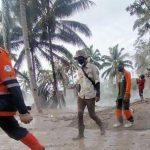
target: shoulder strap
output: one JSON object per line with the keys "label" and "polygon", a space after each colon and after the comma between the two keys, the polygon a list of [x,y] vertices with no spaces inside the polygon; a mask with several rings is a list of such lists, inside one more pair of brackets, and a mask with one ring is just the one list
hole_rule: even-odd
{"label": "shoulder strap", "polygon": [[83,72],[87,79],[88,78],[90,80],[94,87],[95,87],[95,82],[89,77],[88,76],[84,69],[82,68],[84,67],[81,68]]}

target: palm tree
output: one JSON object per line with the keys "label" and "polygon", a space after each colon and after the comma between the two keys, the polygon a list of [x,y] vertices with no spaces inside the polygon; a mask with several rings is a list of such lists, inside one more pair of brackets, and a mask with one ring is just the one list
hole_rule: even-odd
{"label": "palm tree", "polygon": [[93,47],[93,46],[92,44],[89,48],[87,47],[83,49],[87,52],[87,53],[90,58],[91,62],[95,64],[99,69],[102,69],[102,66],[100,62],[104,61],[102,60],[102,56],[99,50],[98,49],[94,50]]}
{"label": "palm tree", "polygon": [[52,68],[53,75],[54,81],[54,89],[56,92],[56,103],[58,100],[57,95],[58,91],[56,75],[55,68],[53,53],[52,45],[53,43],[53,39],[60,39],[64,41],[64,42],[68,42],[74,44],[85,46],[84,42],[81,39],[73,30],[76,30],[80,32],[86,34],[84,35],[90,36],[90,32],[88,28],[84,25],[74,21],[64,20],[62,20],[62,18],[71,16],[73,13],[80,9],[85,9],[89,7],[92,3],[91,1],[87,0],[77,0],[79,1],[71,0],[70,1],[66,0],[62,1],[58,0],[50,1],[51,0],[44,1],[42,0],[41,2],[43,9],[43,15],[40,20],[38,24],[37,22],[37,27],[42,24],[43,29],[43,33],[47,36],[48,40],[50,54],[51,58],[50,60]]}
{"label": "palm tree", "polygon": [[41,109],[39,103],[39,99],[37,91],[36,79],[35,78],[32,65],[30,51],[28,31],[26,16],[26,7],[25,2],[24,0],[20,0],[20,8],[22,23],[23,34],[25,47],[27,61],[29,74],[30,80],[30,84],[32,91],[35,102],[36,105],[39,112],[41,112]]}
{"label": "palm tree", "polygon": [[[54,87],[56,90],[57,83],[56,79],[55,66],[53,62],[57,59],[61,60],[64,63],[68,63],[65,59],[69,60],[68,58],[72,57],[71,54],[64,46],[56,44],[58,40],[85,47],[86,45],[77,33],[77,31],[87,36],[91,35],[90,31],[86,25],[75,21],[65,20],[63,19],[68,17],[79,10],[84,10],[89,7],[94,3],[89,0],[63,0],[65,1],[57,0],[52,1],[48,0],[30,0],[26,2],[27,22],[29,42],[29,46],[32,59],[32,69],[34,77],[37,74],[36,69],[41,69],[41,63],[39,60],[42,54],[48,61],[51,61],[55,83]],[[16,48],[23,44],[22,35],[22,31],[21,26],[17,26],[20,24],[20,16],[18,12],[19,4],[17,0],[13,0],[9,2],[12,15],[16,17],[13,19],[17,22],[12,30],[13,35],[14,35],[11,39],[11,46]],[[19,69],[21,63],[25,55],[25,49],[23,49],[19,56],[19,57],[15,65],[16,69]],[[61,57],[60,55],[61,52]]]}
{"label": "palm tree", "polygon": [[106,80],[107,77],[109,77],[109,79],[113,79],[116,76],[118,63],[121,61],[124,63],[125,67],[129,67],[132,68],[132,62],[126,58],[130,57],[129,56],[129,54],[128,53],[124,53],[123,55],[124,48],[121,48],[119,51],[119,47],[118,44],[113,47],[110,47],[109,50],[109,55],[105,55],[103,56],[104,62],[102,65],[103,68],[106,68],[102,74],[102,78],[103,76]]}
{"label": "palm tree", "polygon": [[[56,93],[53,88],[54,81],[53,76],[53,74],[51,70],[40,70],[38,74],[38,78],[37,80],[39,89],[38,87],[39,96],[40,94],[43,98],[44,96],[44,103],[42,104],[46,105],[49,103],[50,106],[55,108],[56,106],[56,102],[55,104],[56,99],[55,95]],[[61,64],[57,63],[56,65],[55,63],[56,69],[56,75],[59,87],[61,87],[64,93],[66,93],[66,87],[68,86],[69,82],[69,78],[65,72],[65,70],[63,69]],[[63,106],[61,105],[65,106],[65,100],[61,90],[59,90],[58,93],[58,99],[60,108]]]}
{"label": "palm tree", "polygon": [[[61,53],[65,54],[65,57],[70,57],[71,54],[64,47],[54,43],[53,41],[60,40],[67,42],[68,42],[75,45],[86,46],[85,44],[75,31],[79,31],[87,36],[91,36],[91,33],[87,26],[78,22],[74,21],[64,20],[62,18],[70,16],[75,12],[80,9],[84,9],[89,7],[92,3],[91,1],[87,0],[80,0],[76,1],[74,0],[68,1],[66,0],[62,1],[58,0],[50,1],[43,1],[45,0],[40,1],[34,0],[34,2],[32,1],[28,1],[27,5],[27,16],[28,14],[27,20],[28,30],[30,34],[29,35],[29,42],[30,50],[32,58],[32,63],[34,74],[35,76],[35,64],[40,64],[35,54],[35,53],[38,49],[42,55],[50,61],[52,66],[53,74],[55,82],[54,87],[55,91],[57,91],[57,83],[55,70],[54,61],[54,57],[58,59],[58,58],[62,60],[63,59],[59,56],[57,52],[61,52]],[[25,52],[21,52],[18,60],[19,64],[22,59]],[[22,44],[22,41],[20,39],[13,42],[14,45]],[[35,11],[33,12],[35,13],[28,13],[28,12],[32,10],[35,5],[37,6]],[[15,66],[19,66],[17,63]]]}
{"label": "palm tree", "polygon": [[150,17],[150,1],[146,0],[136,0],[136,1],[131,4],[131,5],[126,8],[126,10],[130,12],[130,15],[135,15],[139,18],[135,21],[133,28],[134,29],[138,29],[139,38],[143,37],[146,34],[150,32],[148,32],[150,29],[150,21],[149,23]]}
{"label": "palm tree", "polygon": [[9,4],[9,2],[5,0],[2,0],[2,10],[3,8],[2,13],[2,20],[3,32],[3,36],[4,46],[7,51],[10,52],[10,23],[11,25],[10,20],[11,20],[10,17],[10,10],[8,2]]}
{"label": "palm tree", "polygon": [[137,68],[137,73],[138,73],[142,74],[141,73],[146,71],[146,69],[150,67],[150,44],[149,42],[145,42],[141,40],[140,42],[139,40],[139,44],[138,42],[136,48],[135,46],[136,52],[136,54],[134,55],[135,61],[135,65],[136,63],[135,67]]}
{"label": "palm tree", "polygon": [[30,82],[28,74],[28,72],[24,71],[22,73],[18,73],[18,77],[17,75],[19,83],[22,90],[27,92],[28,91],[30,90]]}

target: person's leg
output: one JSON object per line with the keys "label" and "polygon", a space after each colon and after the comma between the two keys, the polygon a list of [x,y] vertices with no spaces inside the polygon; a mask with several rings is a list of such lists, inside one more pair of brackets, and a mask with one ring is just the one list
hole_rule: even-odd
{"label": "person's leg", "polygon": [[114,124],[114,127],[118,127],[122,125],[123,125],[123,118],[122,109],[123,103],[122,105],[123,101],[122,103],[123,100],[121,99],[117,99],[116,103],[116,107],[115,114],[118,121],[118,123]]}
{"label": "person's leg", "polygon": [[86,100],[87,107],[88,109],[89,115],[97,124],[100,128],[101,132],[102,135],[106,133],[105,132],[103,124],[99,117],[96,115],[95,110],[95,98],[91,99]]}
{"label": "person's leg", "polygon": [[139,90],[139,94],[142,102],[144,99],[143,94],[143,90]]}
{"label": "person's leg", "polygon": [[8,117],[0,117],[0,127],[6,132],[8,136],[16,140],[19,140],[26,145],[32,150],[44,150],[44,148],[33,135],[24,128],[19,126],[19,125],[16,119],[12,116]]}
{"label": "person's leg", "polygon": [[123,101],[123,111],[126,118],[129,122],[125,125],[125,127],[129,127],[133,125],[134,121],[134,119],[132,113],[130,109],[130,100],[126,101]]}
{"label": "person's leg", "polygon": [[80,139],[84,137],[84,130],[85,126],[84,125],[83,118],[84,110],[86,106],[85,100],[78,97],[78,103],[77,101],[78,109],[78,132],[79,132],[77,137],[72,139],[76,140]]}

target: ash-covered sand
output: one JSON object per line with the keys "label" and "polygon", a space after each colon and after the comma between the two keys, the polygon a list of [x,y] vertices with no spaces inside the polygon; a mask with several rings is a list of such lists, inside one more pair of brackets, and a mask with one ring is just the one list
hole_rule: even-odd
{"label": "ash-covered sand", "polygon": [[[30,125],[26,125],[20,124],[27,127],[45,146],[47,150],[150,150],[150,101],[140,103],[142,102],[136,102],[130,106],[134,109],[135,125],[129,129],[125,129],[122,127],[115,129],[112,127],[115,121],[114,109],[108,109],[103,111],[97,112],[97,115],[104,121],[106,129],[106,136],[101,136],[98,128],[96,124],[89,118],[87,113],[85,113],[84,119],[86,127],[85,134],[85,139],[77,141],[74,141],[71,139],[77,135],[77,120],[76,113],[65,110],[45,110],[42,114],[38,114],[33,111],[34,120]],[[17,142],[7,137],[7,136],[4,132],[0,130],[0,150],[29,150],[26,146],[19,142]]]}

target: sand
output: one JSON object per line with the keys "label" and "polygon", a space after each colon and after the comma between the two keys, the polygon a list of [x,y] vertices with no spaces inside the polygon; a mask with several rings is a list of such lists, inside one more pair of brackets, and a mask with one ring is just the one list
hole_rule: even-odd
{"label": "sand", "polygon": [[[99,130],[97,126],[89,117],[86,112],[84,118],[86,128],[85,133],[85,139],[77,141],[74,141],[71,139],[77,135],[77,117],[75,112],[71,112],[67,110],[44,110],[43,114],[38,114],[33,112],[34,119],[32,123],[28,125],[20,125],[25,126],[36,135],[40,142],[44,144],[47,150],[150,150],[150,99],[146,102],[136,102],[130,106],[134,109],[135,125],[127,130],[123,127],[116,129],[113,128],[114,121],[115,123],[114,109],[111,108],[106,110],[97,112],[98,116],[104,121],[106,130],[106,136],[101,136]],[[2,131],[0,129],[0,150],[28,150],[28,148],[21,143],[11,139]]]}

